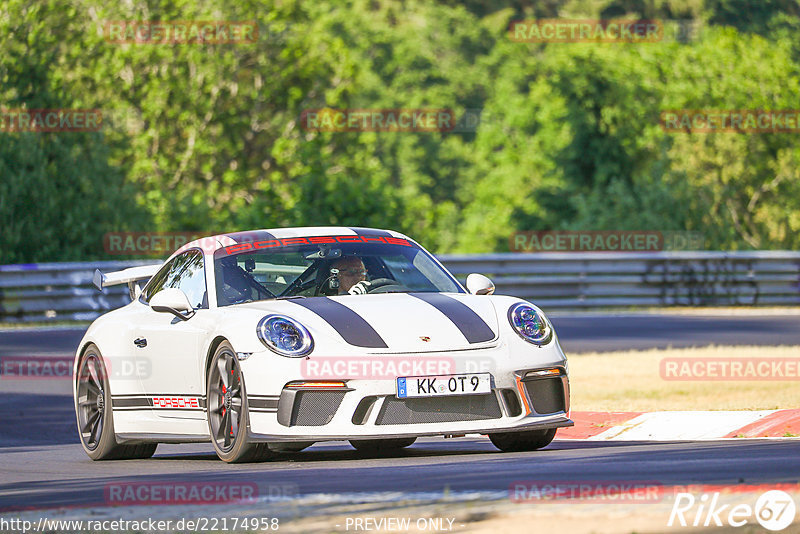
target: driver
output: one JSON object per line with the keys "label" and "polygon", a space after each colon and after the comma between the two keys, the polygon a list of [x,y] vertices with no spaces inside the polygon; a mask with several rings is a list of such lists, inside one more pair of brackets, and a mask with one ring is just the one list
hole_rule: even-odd
{"label": "driver", "polygon": [[243,273],[232,257],[231,260],[222,263],[221,276],[217,276],[218,295],[221,305],[228,305],[242,302],[251,298],[252,294],[252,289],[248,284]]}
{"label": "driver", "polygon": [[347,256],[339,259],[331,265],[332,269],[338,269],[338,274],[339,286],[338,290],[340,295],[347,294],[360,294],[365,293],[369,283],[367,280],[367,272],[363,262],[359,256]]}
{"label": "driver", "polygon": [[217,276],[217,292],[220,305],[227,305],[240,303],[274,296],[271,292],[252,277],[250,273],[240,267],[235,258],[225,258],[221,263],[221,276]]}

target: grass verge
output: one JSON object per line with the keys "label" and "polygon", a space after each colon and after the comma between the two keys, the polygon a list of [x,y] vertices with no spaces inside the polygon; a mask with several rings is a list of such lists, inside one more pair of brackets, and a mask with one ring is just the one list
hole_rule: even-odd
{"label": "grass verge", "polygon": [[572,409],[578,411],[645,411],[668,410],[758,410],[794,408],[800,405],[800,377],[793,380],[780,380],[772,379],[727,381],[711,377],[700,380],[667,380],[661,376],[661,360],[676,358],[702,359],[707,358],[737,358],[800,359],[800,346],[761,347],[747,346],[712,346],[700,348],[592,353],[583,353],[567,357],[569,361]]}

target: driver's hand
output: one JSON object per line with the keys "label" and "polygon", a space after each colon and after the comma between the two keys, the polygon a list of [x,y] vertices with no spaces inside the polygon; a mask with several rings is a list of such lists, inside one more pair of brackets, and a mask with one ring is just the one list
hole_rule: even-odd
{"label": "driver's hand", "polygon": [[352,295],[365,294],[370,290],[371,282],[365,280],[357,283],[352,286],[347,292]]}

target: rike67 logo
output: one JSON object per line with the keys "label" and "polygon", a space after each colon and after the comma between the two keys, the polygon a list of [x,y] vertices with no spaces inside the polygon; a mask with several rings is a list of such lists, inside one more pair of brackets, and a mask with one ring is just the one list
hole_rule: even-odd
{"label": "rike67 logo", "polygon": [[720,504],[720,492],[710,493],[703,493],[698,499],[691,493],[677,493],[667,526],[698,527],[716,526],[721,527],[726,524],[732,527],[740,527],[753,520],[766,529],[773,531],[783,530],[793,522],[796,512],[796,506],[792,497],[786,492],[779,490],[770,490],[759,496],[753,505],[745,503],[733,504]]}

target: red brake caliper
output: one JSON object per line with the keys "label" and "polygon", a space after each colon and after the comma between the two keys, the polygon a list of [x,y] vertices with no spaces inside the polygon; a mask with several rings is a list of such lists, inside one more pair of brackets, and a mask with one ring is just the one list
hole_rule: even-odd
{"label": "red brake caliper", "polygon": [[[233,422],[231,418],[230,425],[230,436],[234,436],[232,428],[232,424]],[[232,368],[231,373],[233,375],[234,375],[234,371]]]}

